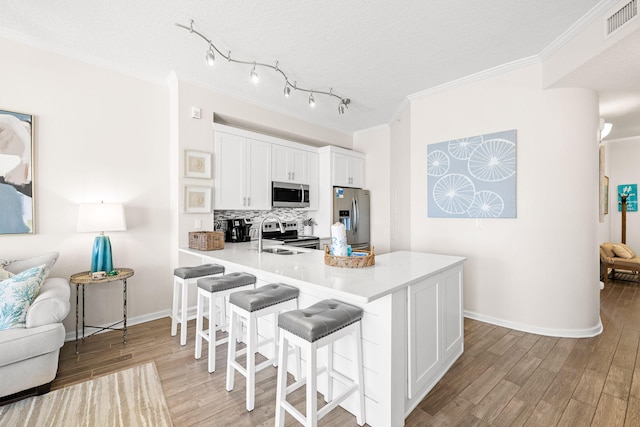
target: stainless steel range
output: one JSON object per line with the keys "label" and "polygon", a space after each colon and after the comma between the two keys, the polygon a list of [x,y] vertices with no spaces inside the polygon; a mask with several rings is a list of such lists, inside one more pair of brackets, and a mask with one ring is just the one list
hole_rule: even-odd
{"label": "stainless steel range", "polygon": [[298,235],[298,224],[295,222],[282,221],[286,233],[281,233],[277,222],[265,222],[263,225],[263,239],[278,241],[282,242],[286,245],[314,249],[320,249],[320,241],[319,237],[313,236],[302,236]]}

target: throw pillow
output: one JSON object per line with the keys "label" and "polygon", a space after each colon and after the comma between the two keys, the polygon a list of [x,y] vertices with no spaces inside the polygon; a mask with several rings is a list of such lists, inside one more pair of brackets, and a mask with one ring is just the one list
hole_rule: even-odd
{"label": "throw pillow", "polygon": [[16,274],[31,268],[45,264],[48,269],[50,270],[56,262],[59,256],[59,252],[52,252],[43,255],[21,260],[10,260],[6,259],[4,260],[0,259],[0,265],[3,265],[6,270]]}
{"label": "throw pillow", "polygon": [[14,276],[14,274],[6,270],[1,266],[0,267],[0,281],[5,280],[9,278]]}
{"label": "throw pillow", "polygon": [[613,245],[613,250],[616,256],[622,258],[629,259],[634,258],[634,253],[631,251],[629,249],[626,245],[622,244],[617,244]]}
{"label": "throw pillow", "polygon": [[38,295],[42,283],[48,275],[49,270],[45,264],[26,270],[0,282],[0,330],[15,328],[25,328],[26,315],[29,307]]}

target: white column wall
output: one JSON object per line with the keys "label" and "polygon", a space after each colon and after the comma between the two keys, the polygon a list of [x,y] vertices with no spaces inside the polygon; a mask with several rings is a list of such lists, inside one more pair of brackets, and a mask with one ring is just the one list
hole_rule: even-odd
{"label": "white column wall", "polygon": [[[468,256],[465,266],[465,311],[468,316],[522,330],[549,335],[568,336],[586,336],[600,333],[599,316],[598,244],[596,226],[598,222],[598,143],[596,139],[598,124],[598,98],[593,91],[582,89],[541,90],[541,65],[535,65],[461,87],[411,101],[411,250]],[[475,219],[444,219],[427,217],[427,187],[426,160],[427,144],[499,131],[517,129],[517,219],[482,219],[479,229]]]}
{"label": "white column wall", "polygon": [[391,234],[390,251],[410,250],[411,242],[411,211],[409,207],[411,203],[411,164],[410,160],[411,154],[411,104],[408,105],[400,112],[390,126],[390,136],[392,148],[390,154],[390,204]]}

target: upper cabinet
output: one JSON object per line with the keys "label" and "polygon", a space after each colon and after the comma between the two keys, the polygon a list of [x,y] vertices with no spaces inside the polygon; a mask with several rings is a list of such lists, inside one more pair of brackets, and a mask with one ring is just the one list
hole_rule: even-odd
{"label": "upper cabinet", "polygon": [[271,210],[271,145],[264,142],[236,135],[215,131],[214,136],[215,179],[214,198],[214,209],[223,210]]}
{"label": "upper cabinet", "polygon": [[334,186],[361,188],[364,186],[364,160],[362,157],[334,152],[332,152],[332,181]]}
{"label": "upper cabinet", "polygon": [[272,179],[273,181],[309,184],[310,178],[307,169],[308,169],[307,160],[308,154],[313,154],[302,150],[274,144],[272,146]]}
{"label": "upper cabinet", "polygon": [[319,188],[319,157],[317,148],[286,140],[220,124],[214,124],[214,210],[272,210],[272,181],[310,185],[310,210],[317,209]]}

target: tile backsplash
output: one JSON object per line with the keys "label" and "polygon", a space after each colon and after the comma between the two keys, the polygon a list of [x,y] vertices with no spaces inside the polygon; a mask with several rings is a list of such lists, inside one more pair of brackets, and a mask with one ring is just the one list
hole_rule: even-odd
{"label": "tile backsplash", "polygon": [[298,224],[298,231],[301,235],[303,231],[303,221],[309,218],[308,211],[288,208],[274,208],[269,211],[264,211],[258,210],[254,211],[244,210],[219,210],[214,212],[214,219],[215,230],[226,230],[226,220],[229,219],[244,218],[249,219],[253,222],[252,230],[256,230],[263,218],[268,215],[272,214],[284,221],[296,221]]}

